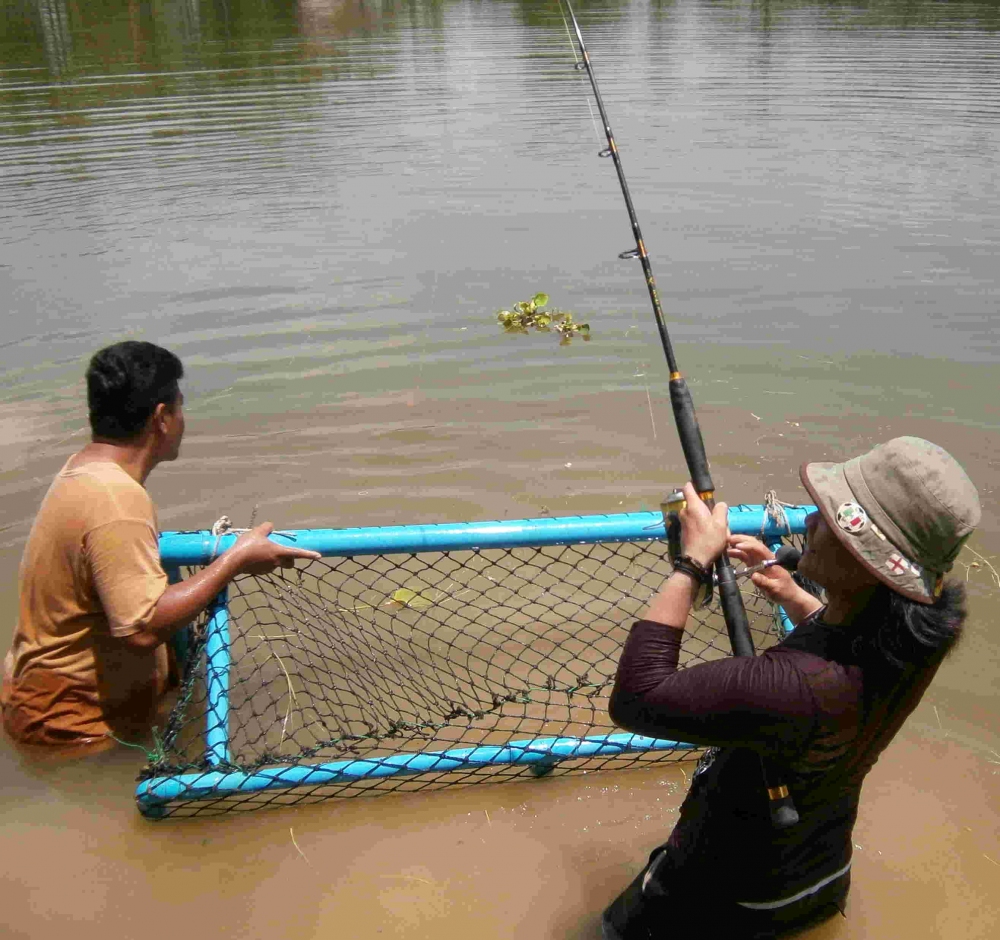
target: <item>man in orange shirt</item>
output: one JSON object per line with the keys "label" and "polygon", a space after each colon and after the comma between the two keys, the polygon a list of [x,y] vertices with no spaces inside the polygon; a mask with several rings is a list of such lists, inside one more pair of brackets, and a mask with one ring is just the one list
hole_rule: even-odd
{"label": "man in orange shirt", "polygon": [[177,356],[151,343],[127,341],[103,349],[93,356],[86,374],[92,441],[68,460],[48,490],[29,535],[19,571],[20,602],[18,623],[5,661],[0,703],[5,731],[19,743],[55,746],[107,746],[111,738],[131,739],[147,730],[167,683],[166,639],[196,617],[232,579],[241,574],[264,574],[279,566],[292,567],[296,558],[317,559],[318,553],[270,542],[271,523],[265,523],[242,535],[229,551],[187,580],[170,586],[159,559],[157,514],[143,483],[158,462],[176,460],[184,432],[183,397],[178,384],[184,370]]}

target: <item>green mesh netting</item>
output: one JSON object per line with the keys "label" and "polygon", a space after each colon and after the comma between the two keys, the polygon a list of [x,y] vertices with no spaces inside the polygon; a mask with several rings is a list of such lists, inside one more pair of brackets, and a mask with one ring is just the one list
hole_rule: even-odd
{"label": "green mesh netting", "polygon": [[[141,780],[174,782],[175,796],[164,806],[140,800],[140,808],[152,815],[195,815],[401,790],[409,791],[540,773],[564,774],[692,757],[687,748],[566,759],[532,766],[504,764],[330,782],[309,774],[308,767],[336,761],[365,760],[554,737],[588,738],[623,733],[610,723],[606,708],[620,649],[633,622],[670,571],[664,542],[650,541],[321,559],[303,569],[238,579],[230,588],[228,715],[221,719],[218,701],[208,702],[204,622],[196,629],[177,703]],[[731,655],[724,623],[715,605],[692,614],[682,648],[681,666]],[[784,635],[774,609],[743,582],[755,647],[764,648]],[[237,781],[238,792],[224,792],[219,776],[227,772],[250,774],[263,769],[289,786],[258,791]],[[206,735],[212,722],[223,722],[224,753],[206,748]]]}

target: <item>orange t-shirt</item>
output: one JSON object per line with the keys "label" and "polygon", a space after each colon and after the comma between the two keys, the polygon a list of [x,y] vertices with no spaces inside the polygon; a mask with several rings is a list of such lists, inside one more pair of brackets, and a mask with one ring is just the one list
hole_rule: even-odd
{"label": "orange t-shirt", "polygon": [[47,492],[28,537],[19,572],[20,602],[18,623],[4,665],[3,689],[0,693],[4,727],[14,739],[24,744],[75,745],[104,742],[110,734],[126,741],[145,731],[166,684],[167,658],[165,646],[147,650],[134,649],[123,638],[142,629],[150,620],[168,581],[159,559],[156,510],[146,490],[115,462],[99,461],[61,469]]}

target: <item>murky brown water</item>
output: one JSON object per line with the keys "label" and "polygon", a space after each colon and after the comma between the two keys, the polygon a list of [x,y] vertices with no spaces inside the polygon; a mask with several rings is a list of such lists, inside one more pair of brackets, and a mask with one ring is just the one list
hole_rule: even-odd
{"label": "murky brown water", "polygon": [[[5,853],[5,911],[13,936],[48,937],[72,928],[82,936],[170,936],[194,919],[202,931],[235,937],[389,936],[424,937],[595,937],[599,909],[633,875],[643,855],[668,832],[685,788],[684,770],[670,767],[338,802],[238,817],[153,824],[142,820],[130,802],[139,761],[131,752],[107,755],[77,766],[42,769],[24,766],[6,745],[0,763],[5,799],[0,818],[11,851]],[[556,513],[585,505],[598,511],[653,500],[682,470],[675,460],[665,467],[654,444],[626,446],[647,436],[648,414],[634,396],[594,396],[568,411],[543,406],[533,412],[538,425],[513,432],[509,451],[483,447],[475,424],[452,405],[410,406],[405,398],[330,409],[320,427],[305,419],[262,422],[252,440],[245,427],[193,423],[182,461],[156,471],[150,485],[171,526],[260,502],[260,514],[290,526],[335,522],[468,518],[471,495],[441,496],[423,509],[414,494],[437,487],[442,469],[477,460],[482,468],[456,472],[456,486],[481,478],[479,509],[483,517],[534,514],[542,503]],[[1000,729],[996,718],[998,654],[996,604],[1000,591],[982,569],[969,569],[973,615],[967,636],[906,728],[870,777],[856,834],[856,885],[846,920],[818,928],[810,937],[879,938],[904,930],[912,937],[990,937],[996,924]],[[706,408],[705,435],[726,442],[715,462],[733,490],[736,471],[748,500],[775,484],[786,499],[799,498],[792,453],[838,455],[898,433],[923,433],[963,456],[986,496],[986,521],[971,547],[997,561],[1000,536],[989,493],[998,448],[980,432],[945,420],[902,416],[890,399],[882,418],[828,417],[789,407],[783,420],[757,421],[745,412]],[[389,437],[402,443],[419,428],[449,422],[448,433],[400,457],[410,472],[380,479],[375,500],[357,496],[355,459],[345,455],[329,470],[330,453],[350,455]],[[592,460],[605,436],[630,456],[631,468],[616,481],[592,473],[560,479],[563,457]],[[69,442],[40,448],[11,475],[22,482],[24,506],[39,495]],[[540,467],[553,479],[548,493],[526,494],[511,463]],[[289,500],[275,470],[290,463],[313,490]],[[13,523],[0,563],[13,574],[27,519]],[[219,476],[233,474],[248,488],[219,503]],[[11,617],[15,606],[9,579],[1,602]],[[503,412],[505,406],[481,401],[474,407]]]}
{"label": "murky brown water", "polygon": [[[16,567],[29,524],[53,472],[85,438],[80,377],[88,353],[126,335],[162,341],[188,366],[189,432],[180,461],[155,471],[149,483],[165,529],[203,528],[224,512],[244,523],[253,509],[284,527],[449,521],[650,508],[684,475],[664,394],[665,376],[637,270],[614,260],[629,236],[609,165],[593,156],[598,146],[556,7],[542,3],[65,3],[0,0],[6,30],[0,38],[0,293],[7,313],[0,327],[0,607],[4,648],[15,613]],[[995,319],[1000,216],[994,161],[999,139],[997,3],[831,5],[589,4],[580,10],[723,497],[756,503],[768,488],[796,501],[800,460],[844,457],[899,433],[937,440],[964,462],[984,495],[984,525],[969,547],[998,564],[1000,527],[992,492],[1000,454]],[[148,824],[131,804],[139,757],[129,750],[58,768],[26,764],[5,742],[0,745],[3,916],[8,937],[173,937],[184,931],[243,938],[374,937],[595,938],[598,914],[671,827],[686,782],[676,766],[334,803],[241,817]],[[973,615],[966,638],[865,787],[848,918],[811,931],[815,938],[990,938],[1000,916],[999,586],[982,560],[965,553]],[[540,288],[593,325],[594,340],[559,349],[552,336],[502,336],[493,312]]]}

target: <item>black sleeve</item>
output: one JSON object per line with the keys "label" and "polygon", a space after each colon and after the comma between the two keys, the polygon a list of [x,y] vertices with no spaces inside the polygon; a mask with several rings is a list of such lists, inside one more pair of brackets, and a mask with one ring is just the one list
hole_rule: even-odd
{"label": "black sleeve", "polygon": [[810,737],[817,719],[817,704],[803,673],[794,665],[795,652],[772,650],[755,657],[733,657],[677,669],[683,630],[649,621],[635,622],[620,659],[614,688],[609,701],[609,713],[615,724],[634,733],[704,745],[752,747],[763,752],[783,752],[801,747]]}

